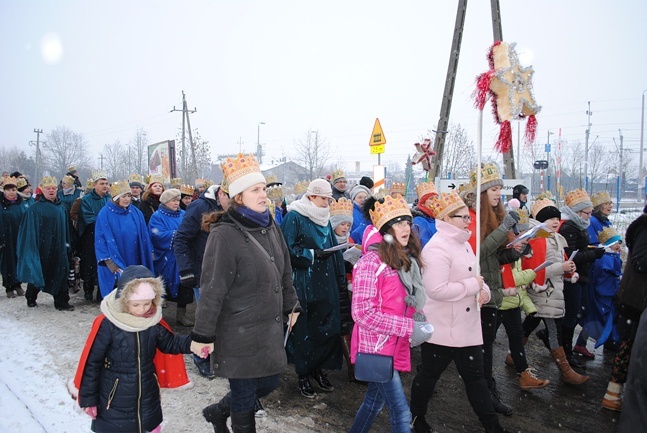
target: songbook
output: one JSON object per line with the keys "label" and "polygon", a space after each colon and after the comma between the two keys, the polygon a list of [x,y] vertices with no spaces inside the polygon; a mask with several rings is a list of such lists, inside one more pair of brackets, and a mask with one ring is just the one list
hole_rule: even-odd
{"label": "songbook", "polygon": [[524,233],[505,246],[509,248],[519,243],[524,241],[528,241],[535,238],[545,238],[549,237],[553,234],[546,229],[546,223],[540,223]]}
{"label": "songbook", "polygon": [[324,252],[333,252],[341,250],[354,246],[355,244],[349,242],[345,242],[347,243],[340,244],[336,246],[330,248],[324,249]]}

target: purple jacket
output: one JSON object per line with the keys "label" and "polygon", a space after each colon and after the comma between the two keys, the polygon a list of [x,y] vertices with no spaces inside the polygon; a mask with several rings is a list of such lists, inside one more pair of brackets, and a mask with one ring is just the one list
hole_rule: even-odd
{"label": "purple jacket", "polygon": [[363,255],[356,264],[353,271],[352,316],[355,322],[351,343],[351,362],[355,362],[357,352],[394,355],[394,370],[406,372],[411,370],[409,339],[413,330],[413,316],[415,309],[405,305],[406,290],[399,277],[397,271],[382,263],[376,250],[368,250],[369,246],[382,241],[382,235],[371,224],[365,230],[362,243]]}

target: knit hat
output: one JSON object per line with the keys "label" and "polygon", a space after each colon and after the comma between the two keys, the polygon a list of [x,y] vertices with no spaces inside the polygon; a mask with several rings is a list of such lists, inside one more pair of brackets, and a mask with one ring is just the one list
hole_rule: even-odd
{"label": "knit hat", "polygon": [[374,185],[374,181],[369,177],[368,176],[364,176],[360,179],[359,184],[364,186],[368,188],[368,189],[372,189]]}
{"label": "knit hat", "polygon": [[175,199],[177,199],[181,198],[181,192],[180,190],[175,188],[171,188],[171,189],[166,190],[161,194],[160,199],[161,204],[165,204]]}
{"label": "knit hat", "polygon": [[[155,283],[155,278],[152,272],[144,266],[140,265],[132,265],[125,268],[120,276],[116,294],[116,298],[120,298],[123,296],[125,301],[154,300],[157,296],[156,284],[150,284],[151,282]],[[132,284],[133,280],[144,279],[141,284]]]}
{"label": "knit hat", "polygon": [[561,213],[553,201],[547,198],[543,198],[534,202],[531,208],[531,212],[535,219],[540,222],[544,222],[549,219],[557,217],[561,219]]}
{"label": "knit hat", "polygon": [[[495,164],[491,163],[482,164],[481,169],[481,184],[480,193],[484,192],[488,189],[495,186],[499,186],[503,187],[503,181],[502,177],[498,168]],[[475,189],[477,182],[477,173],[475,169],[470,175],[471,182],[473,186],[473,189]]]}
{"label": "knit hat", "polygon": [[143,183],[144,181],[143,177],[139,174],[131,174],[129,178],[129,185],[130,187],[134,187],[136,186],[142,189],[143,191],[144,187]]}
{"label": "knit hat", "polygon": [[369,189],[365,186],[361,185],[358,184],[353,187],[349,193],[351,201],[354,201],[358,194],[362,193],[362,192],[366,193],[367,197],[371,195],[371,193]]}
{"label": "knit hat", "polygon": [[351,200],[342,197],[337,201],[332,202],[330,205],[330,222],[334,230],[340,223],[347,222],[352,225],[353,221],[353,204]]}
{"label": "knit hat", "polygon": [[253,154],[246,155],[239,153],[236,158],[227,158],[221,165],[224,177],[228,185],[228,192],[230,197],[234,197],[250,187],[258,183],[266,184],[266,179],[262,174],[257,160]]}
{"label": "knit hat", "polygon": [[529,193],[529,189],[525,186],[521,184],[519,184],[514,186],[513,191],[513,198],[519,199],[520,195]]}
{"label": "knit hat", "polygon": [[371,221],[381,234],[385,234],[389,227],[396,223],[404,220],[412,222],[412,216],[407,204],[403,197],[399,194],[394,197],[390,196],[386,197],[383,202],[375,201],[373,205],[373,209],[369,211]]}
{"label": "knit hat", "polygon": [[591,196],[591,201],[593,205],[594,208],[606,203],[612,203],[612,200],[608,191],[604,190],[605,191],[599,191],[595,193]]}
{"label": "knit hat", "polygon": [[331,184],[333,184],[333,185],[339,181],[346,180],[345,174],[343,170],[339,169],[332,171],[331,178]]}
{"label": "knit hat", "polygon": [[584,189],[575,189],[567,193],[565,197],[565,205],[570,208],[574,212],[579,212],[587,208],[593,208],[593,204],[590,199],[588,195]]}
{"label": "knit hat", "polygon": [[312,196],[320,196],[330,198],[332,198],[332,189],[330,183],[323,179],[315,179],[309,184],[307,189],[305,195],[309,197]]}

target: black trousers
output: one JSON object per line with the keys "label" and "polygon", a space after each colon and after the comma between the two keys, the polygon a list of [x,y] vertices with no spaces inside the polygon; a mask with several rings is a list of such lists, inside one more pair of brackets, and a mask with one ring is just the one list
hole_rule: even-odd
{"label": "black trousers", "polygon": [[84,292],[92,294],[96,285],[98,285],[96,252],[95,251],[95,225],[91,223],[85,230],[80,239],[79,246],[81,257],[81,277],[83,280],[83,284]]}
{"label": "black trousers", "polygon": [[492,387],[493,383],[492,370],[493,372],[493,345],[495,340],[498,327],[498,311],[496,308],[484,307],[481,310],[481,322],[483,341],[483,361],[484,375],[489,387]]}
{"label": "black trousers", "polygon": [[[52,296],[54,297],[55,306],[63,306],[68,304],[70,299],[68,286],[60,287],[56,295]],[[32,284],[28,284],[25,296],[28,302],[33,301],[35,302],[37,298],[40,291],[37,287]]]}
{"label": "black trousers", "polygon": [[508,336],[510,353],[514,363],[517,373],[521,373],[526,370],[528,366],[525,349],[523,342],[524,333],[522,325],[520,308],[513,308],[515,309],[502,310],[498,310],[498,314],[495,333],[495,335],[501,323],[504,327]]}

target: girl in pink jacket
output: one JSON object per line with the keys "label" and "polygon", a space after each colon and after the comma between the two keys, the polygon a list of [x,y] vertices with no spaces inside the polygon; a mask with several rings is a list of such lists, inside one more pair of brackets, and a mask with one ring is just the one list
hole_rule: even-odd
{"label": "girl in pink jacket", "polygon": [[471,234],[468,228],[471,218],[469,211],[456,192],[444,193],[432,199],[432,210],[436,218],[437,232],[425,246],[422,253],[423,267],[423,281],[427,298],[423,312],[434,324],[434,333],[421,347],[422,363],[412,383],[411,398],[412,428],[415,433],[432,433],[432,429],[425,419],[428,404],[438,380],[451,361],[455,363],[459,373],[465,383],[466,392],[474,411],[487,432],[506,432],[500,424],[492,402],[484,374],[480,307],[490,299],[490,290],[476,270],[476,258],[468,242]]}
{"label": "girl in pink jacket", "polygon": [[393,377],[386,383],[369,382],[364,400],[355,417],[350,433],[368,432],[375,418],[386,403],[390,416],[391,432],[410,433],[411,415],[398,372],[407,372],[411,370],[410,359],[410,346],[419,345],[431,336],[431,332],[426,332],[427,324],[422,313],[416,311],[424,306],[424,289],[420,272],[420,243],[411,229],[412,216],[402,196],[398,194],[395,198],[389,196],[379,202],[369,197],[364,208],[369,215],[373,225],[368,226],[364,232],[362,246],[364,254],[355,265],[353,275],[352,315],[355,322],[351,343],[351,361],[355,363],[358,353],[375,353],[393,357]]}

